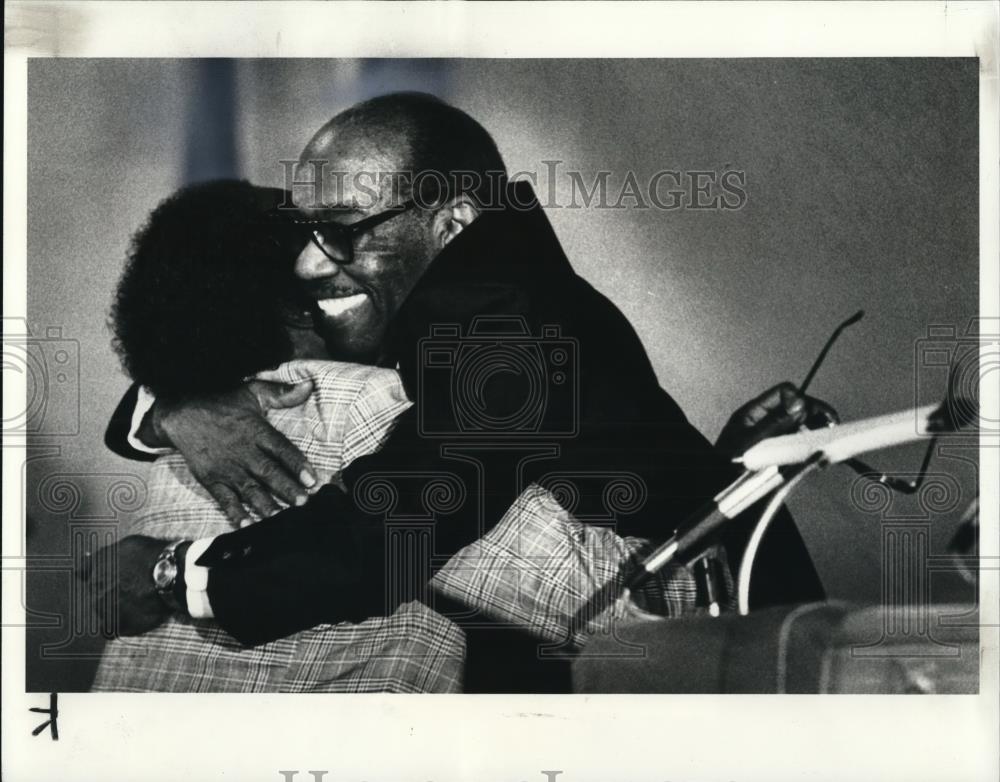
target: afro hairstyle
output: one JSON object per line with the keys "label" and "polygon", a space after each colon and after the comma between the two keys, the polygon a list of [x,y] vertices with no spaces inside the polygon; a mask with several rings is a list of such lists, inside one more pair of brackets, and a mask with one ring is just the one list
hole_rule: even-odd
{"label": "afro hairstyle", "polygon": [[301,247],[268,213],[286,201],[287,191],[257,187],[245,181],[219,180],[186,186],[155,207],[144,226],[134,235],[110,313],[113,344],[127,374],[161,398],[168,399],[235,389],[246,377],[290,358],[293,347],[287,330],[288,314],[297,307],[294,260]]}

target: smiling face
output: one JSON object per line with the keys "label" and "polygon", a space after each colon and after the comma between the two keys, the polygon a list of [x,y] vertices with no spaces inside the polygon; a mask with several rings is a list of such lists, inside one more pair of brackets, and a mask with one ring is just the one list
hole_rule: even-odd
{"label": "smiling face", "polygon": [[[411,209],[359,235],[345,245],[309,241],[296,260],[295,271],[308,297],[316,302],[319,310],[317,328],[334,358],[371,362],[377,361],[389,323],[440,248],[434,243],[433,216],[425,210]],[[297,183],[319,181],[311,185],[299,185],[295,191],[296,204],[305,217],[348,225],[400,205],[407,198],[385,173],[402,171],[406,163],[407,145],[404,135],[383,130],[361,133],[351,128],[337,130],[328,128],[321,130],[301,154]]]}

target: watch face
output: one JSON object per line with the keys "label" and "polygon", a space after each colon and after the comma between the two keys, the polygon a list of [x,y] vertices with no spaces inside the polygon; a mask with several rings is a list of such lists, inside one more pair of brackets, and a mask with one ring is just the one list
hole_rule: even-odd
{"label": "watch face", "polygon": [[153,572],[153,580],[155,585],[158,590],[165,590],[171,588],[176,578],[177,572],[176,562],[171,558],[161,558],[156,562]]}

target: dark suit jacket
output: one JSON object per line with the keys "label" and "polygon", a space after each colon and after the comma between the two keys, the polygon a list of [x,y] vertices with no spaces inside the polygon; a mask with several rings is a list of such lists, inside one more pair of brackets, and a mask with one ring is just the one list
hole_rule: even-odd
{"label": "dark suit jacket", "polygon": [[[201,560],[212,567],[209,592],[218,623],[246,644],[264,642],[322,622],[353,621],[390,612],[401,602],[422,595],[428,577],[454,553],[492,528],[528,482],[550,485],[578,519],[614,522],[619,533],[663,541],[688,516],[734,479],[738,472],[687,420],[675,401],[660,387],[642,344],[626,318],[609,300],[574,273],[529,185],[514,184],[517,206],[485,212],[439,254],[396,315],[388,336],[388,365],[397,365],[414,406],[402,416],[381,451],[356,460],[343,473],[347,492],[327,485],[305,505],[217,539]],[[761,605],[821,599],[822,587],[794,523],[787,514],[773,524],[756,562],[754,604]],[[431,556],[425,567],[401,568],[387,565],[395,519],[424,519],[433,516]],[[755,515],[732,525],[724,538],[732,564],[737,566]],[[121,452],[131,408],[126,397],[108,431],[108,445]],[[428,495],[433,477],[444,475],[465,489],[446,501]],[[392,497],[388,505],[371,491],[388,486]]]}

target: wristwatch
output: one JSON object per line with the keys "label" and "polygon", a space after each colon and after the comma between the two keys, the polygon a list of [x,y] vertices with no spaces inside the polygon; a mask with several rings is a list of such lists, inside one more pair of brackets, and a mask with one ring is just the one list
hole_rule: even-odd
{"label": "wristwatch", "polygon": [[177,549],[182,545],[191,543],[186,540],[179,540],[171,543],[160,552],[154,564],[152,574],[153,582],[157,592],[161,598],[172,611],[181,612],[185,610],[178,596],[178,577],[180,570],[178,563]]}

